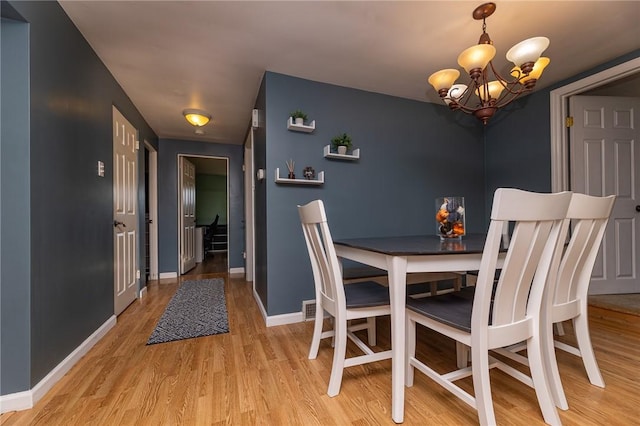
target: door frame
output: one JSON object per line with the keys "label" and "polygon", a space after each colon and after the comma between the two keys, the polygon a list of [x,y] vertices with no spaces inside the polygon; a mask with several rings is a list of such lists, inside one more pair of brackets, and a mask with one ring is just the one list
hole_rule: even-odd
{"label": "door frame", "polygon": [[255,197],[255,175],[253,141],[254,130],[252,126],[249,131],[245,143],[244,151],[245,181],[245,280],[253,283],[253,287],[255,292],[255,234],[254,230],[255,224],[255,209],[254,205]]}
{"label": "door frame", "polygon": [[551,192],[558,192],[569,190],[569,169],[568,134],[565,124],[565,119],[568,115],[568,98],[617,80],[640,72],[640,57],[623,63],[556,89],[550,92],[550,114],[551,146]]}
{"label": "door frame", "polygon": [[150,221],[149,226],[149,280],[158,280],[158,206],[157,201],[158,197],[157,188],[157,179],[158,175],[157,170],[157,151],[148,141],[144,140],[144,147],[149,153],[149,175],[147,184],[148,186],[149,198],[148,202],[149,206],[149,217]]}
{"label": "door frame", "polygon": [[[176,192],[177,206],[176,212],[177,230],[177,250],[176,257],[178,262],[177,265],[177,277],[183,276],[180,272],[181,268],[181,243],[182,236],[180,227],[181,225],[181,218],[180,193],[181,189],[179,184],[180,180],[180,168],[179,166],[181,157],[187,158],[201,158],[215,160],[224,160],[226,164],[226,195],[227,234],[227,273],[229,270],[229,266],[230,258],[229,254],[231,249],[231,240],[229,235],[231,228],[230,222],[233,220],[230,216],[230,194],[229,190],[230,186],[230,179],[229,172],[230,160],[228,157],[224,157],[212,155],[206,155],[179,153],[176,157],[176,182],[178,183]],[[197,193],[196,195],[196,206],[197,204]],[[196,168],[196,175],[197,173],[197,166]]]}

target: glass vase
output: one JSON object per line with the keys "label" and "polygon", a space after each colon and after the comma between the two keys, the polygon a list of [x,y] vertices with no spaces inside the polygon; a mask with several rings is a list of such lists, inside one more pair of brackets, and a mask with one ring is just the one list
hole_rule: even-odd
{"label": "glass vase", "polygon": [[465,234],[465,210],[464,197],[450,196],[452,197],[442,197],[436,198],[435,203],[436,213],[435,217],[436,221],[436,233],[442,241],[454,239],[460,240]]}

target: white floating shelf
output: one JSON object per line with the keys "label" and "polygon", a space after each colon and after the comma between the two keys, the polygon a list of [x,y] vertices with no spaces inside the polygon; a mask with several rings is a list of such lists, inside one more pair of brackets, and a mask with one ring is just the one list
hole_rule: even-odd
{"label": "white floating shelf", "polygon": [[324,170],[317,173],[317,178],[312,180],[308,179],[294,179],[284,178],[280,177],[279,168],[275,168],[275,182],[285,184],[308,185],[322,185],[324,182]]}
{"label": "white floating shelf", "polygon": [[296,125],[294,122],[292,117],[289,117],[289,118],[287,122],[287,129],[289,130],[302,132],[309,133],[314,131],[315,129],[315,120],[314,120],[308,125]]}
{"label": "white floating shelf", "polygon": [[331,151],[331,146],[327,144],[324,148],[324,158],[331,158],[343,160],[348,160],[352,161],[360,158],[360,149],[354,149],[351,154],[339,154]]}

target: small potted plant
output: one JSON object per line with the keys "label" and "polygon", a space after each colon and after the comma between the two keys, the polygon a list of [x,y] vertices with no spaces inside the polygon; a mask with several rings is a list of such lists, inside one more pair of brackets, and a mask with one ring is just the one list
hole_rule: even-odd
{"label": "small potted plant", "polygon": [[332,138],[331,140],[333,148],[336,149],[339,154],[344,155],[347,151],[351,149],[352,145],[352,140],[350,136],[346,133],[342,133],[341,135],[338,135]]}
{"label": "small potted plant", "polygon": [[294,121],[296,125],[303,125],[305,120],[307,120],[307,114],[302,111],[298,109],[292,112],[291,112],[290,116]]}

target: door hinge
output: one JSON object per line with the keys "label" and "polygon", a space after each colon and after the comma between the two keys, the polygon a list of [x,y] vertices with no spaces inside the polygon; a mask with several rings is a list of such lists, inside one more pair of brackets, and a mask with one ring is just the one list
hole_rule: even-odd
{"label": "door hinge", "polygon": [[136,140],[135,147],[136,150],[139,150],[140,149],[140,145],[139,140]]}
{"label": "door hinge", "polygon": [[566,127],[572,127],[574,123],[574,120],[572,116],[568,116],[567,118],[566,116],[565,123]]}

